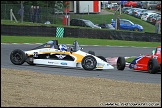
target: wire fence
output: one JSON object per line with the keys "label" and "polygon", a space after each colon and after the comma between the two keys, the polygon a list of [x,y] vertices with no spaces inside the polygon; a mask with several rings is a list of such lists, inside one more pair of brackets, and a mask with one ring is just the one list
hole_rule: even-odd
{"label": "wire fence", "polygon": [[[38,17],[39,17],[39,21],[37,22],[44,23],[47,21],[50,21],[52,25],[53,24],[62,24],[63,22],[63,17],[65,17],[66,13],[63,12],[63,9],[56,8],[44,7],[40,7],[40,13]],[[18,12],[21,8],[21,4],[1,4],[1,19],[6,20],[10,20],[10,9],[14,10],[13,11],[13,13],[18,21],[21,21],[21,17],[18,13]],[[71,17],[68,19],[77,18],[78,18],[90,20],[91,20],[93,16],[93,19],[94,23],[111,23],[111,20],[108,20],[106,19],[104,14],[99,17],[100,18],[96,17],[95,18],[95,14],[89,14],[88,16],[88,13],[75,14],[72,12],[71,12],[66,15],[68,15]],[[24,5],[24,10],[23,21],[26,22],[31,22],[30,16],[30,12],[31,6],[29,5]],[[115,16],[111,15],[112,18],[115,18],[113,17]]]}
{"label": "wire fence", "polygon": [[[39,21],[37,22],[42,22],[42,23],[46,21],[49,21],[54,24],[58,23],[60,23],[56,21],[61,21],[61,19],[59,20],[57,19],[61,18],[59,17],[64,15],[63,10],[57,10],[54,8],[44,7],[40,7],[40,13],[38,17],[39,17]],[[19,4],[1,4],[1,19],[6,20],[10,20],[10,9],[12,9],[13,13],[18,21],[21,21],[21,17],[18,13],[18,12],[21,8],[21,5]],[[30,16],[30,12],[31,6],[27,5],[25,5],[24,8],[24,14],[23,21],[28,22],[30,22],[31,21]]]}
{"label": "wire fence", "polygon": [[[56,24],[60,25],[63,24],[64,17],[66,16],[66,13],[63,12],[63,9],[58,8],[44,7],[39,7],[40,11],[39,18],[38,22],[41,23],[46,23],[44,22],[48,21],[52,24]],[[99,13],[99,15],[94,14],[90,14],[86,13],[77,14],[71,13],[73,12],[68,13],[69,17],[69,20],[73,18],[77,18],[90,20],[95,24],[106,23],[110,24],[111,23],[111,19],[115,19],[117,17],[113,14],[115,13],[107,13],[106,9],[105,11],[105,15],[104,12]],[[14,15],[19,22],[21,22],[21,17],[18,13],[21,8],[21,4],[1,4],[1,20],[10,20],[10,10],[12,9]],[[32,22],[30,18],[30,13],[31,5],[24,5],[24,10],[23,21],[26,22]],[[159,26],[159,33],[161,33],[161,26]],[[153,29],[152,32],[155,32]],[[146,31],[144,32],[148,32],[150,31]]]}

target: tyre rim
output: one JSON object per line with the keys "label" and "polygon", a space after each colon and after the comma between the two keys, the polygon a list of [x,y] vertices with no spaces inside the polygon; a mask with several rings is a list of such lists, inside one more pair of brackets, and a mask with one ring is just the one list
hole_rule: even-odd
{"label": "tyre rim", "polygon": [[94,63],[92,62],[95,62],[91,59],[89,58],[85,60],[85,66],[91,68],[89,67],[93,67]]}
{"label": "tyre rim", "polygon": [[153,67],[152,63],[149,63],[148,69],[151,70]]}
{"label": "tyre rim", "polygon": [[21,61],[22,58],[20,54],[19,53],[15,53],[17,54],[14,54],[13,59],[16,63],[17,62]]}

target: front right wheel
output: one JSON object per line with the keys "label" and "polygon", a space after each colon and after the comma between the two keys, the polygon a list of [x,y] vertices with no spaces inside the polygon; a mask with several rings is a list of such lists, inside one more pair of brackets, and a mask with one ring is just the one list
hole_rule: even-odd
{"label": "front right wheel", "polygon": [[88,55],[83,58],[81,63],[83,68],[86,70],[92,70],[96,68],[97,63],[96,59],[92,56],[90,55]]}

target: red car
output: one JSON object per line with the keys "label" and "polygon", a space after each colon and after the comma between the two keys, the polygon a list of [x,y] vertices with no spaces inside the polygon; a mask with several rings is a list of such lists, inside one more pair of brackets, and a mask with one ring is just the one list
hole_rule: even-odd
{"label": "red car", "polygon": [[[161,46],[157,46],[155,50],[153,50],[152,54],[141,55],[137,57],[129,64],[129,68],[133,70],[142,71],[146,71],[152,74],[154,74],[160,72],[161,72]],[[118,57],[117,62],[117,69],[120,70],[124,70],[126,62],[125,64],[125,62],[124,57]]]}
{"label": "red car", "polygon": [[130,6],[135,7],[137,6],[137,2],[129,1],[123,4],[125,5],[123,6],[128,7],[132,7]]}
{"label": "red car", "polygon": [[161,2],[156,5],[156,9],[161,10]]}

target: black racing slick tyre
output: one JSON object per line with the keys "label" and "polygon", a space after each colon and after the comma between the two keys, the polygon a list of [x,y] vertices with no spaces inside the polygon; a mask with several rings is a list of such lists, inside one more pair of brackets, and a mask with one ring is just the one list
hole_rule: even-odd
{"label": "black racing slick tyre", "polygon": [[34,57],[33,59],[33,57],[29,57],[26,59],[26,63],[33,66],[37,64],[35,64],[33,62]]}
{"label": "black racing slick tyre", "polygon": [[26,56],[24,52],[25,51],[23,51],[19,49],[16,49],[12,51],[10,55],[10,60],[13,64],[17,65],[21,65],[25,62]]}
{"label": "black racing slick tyre", "polygon": [[148,63],[148,72],[151,74],[156,74],[158,71],[160,67],[159,66],[157,59],[151,58]]}
{"label": "black racing slick tyre", "polygon": [[88,55],[83,58],[81,63],[83,68],[86,70],[92,70],[96,68],[97,63],[96,59],[92,56],[90,55]]}
{"label": "black racing slick tyre", "polygon": [[95,52],[93,51],[88,51],[88,53],[95,56]]}
{"label": "black racing slick tyre", "polygon": [[123,57],[118,57],[117,62],[117,69],[120,70],[124,70],[125,69],[126,61],[125,63],[125,58]]}

